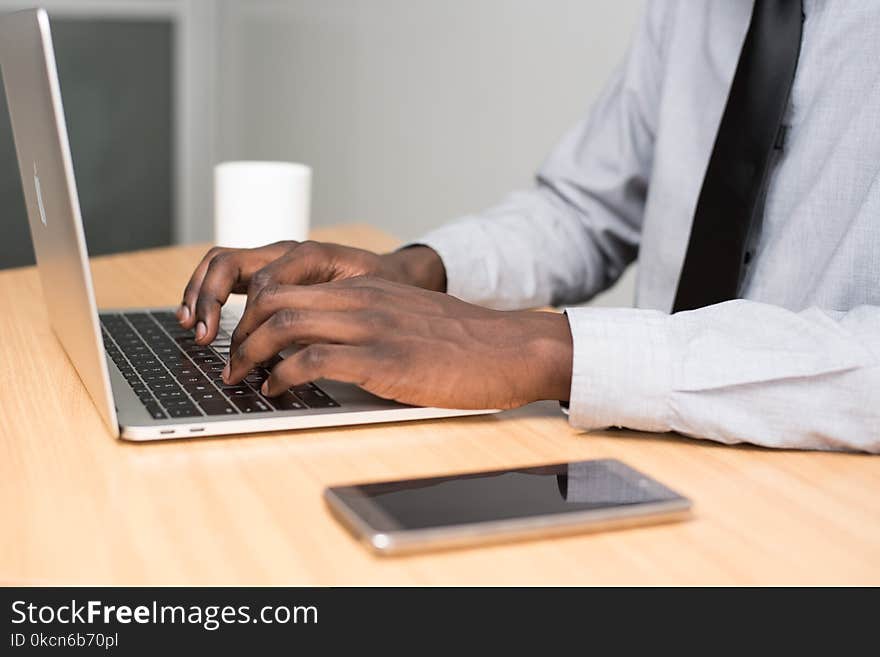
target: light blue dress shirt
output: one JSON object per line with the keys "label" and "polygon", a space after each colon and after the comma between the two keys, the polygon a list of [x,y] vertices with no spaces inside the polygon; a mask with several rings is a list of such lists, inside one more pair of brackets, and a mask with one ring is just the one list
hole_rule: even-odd
{"label": "light blue dress shirt", "polygon": [[635,258],[640,262],[635,309],[567,308],[575,347],[569,421],[586,430],[617,425],[649,431],[672,431],[727,443],[748,442],[767,446],[880,451],[880,3],[875,0],[806,0],[802,47],[786,120],[788,135],[771,172],[760,226],[753,232],[739,300],[670,316],[698,195],[751,14],[752,3],[744,0],[655,0],[649,3],[629,53],[587,116],[557,146],[540,169],[535,188],[515,193],[497,206],[434,230],[417,241],[435,249],[446,265],[449,293],[473,302],[506,309],[582,303],[612,284]]}

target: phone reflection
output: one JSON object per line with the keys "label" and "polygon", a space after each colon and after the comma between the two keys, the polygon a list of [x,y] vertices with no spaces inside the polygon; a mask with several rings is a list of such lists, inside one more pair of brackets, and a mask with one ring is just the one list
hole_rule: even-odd
{"label": "phone reflection", "polygon": [[587,461],[568,464],[565,471],[556,475],[557,487],[562,498],[566,503],[622,504],[632,504],[649,501],[654,498],[649,491],[624,479],[611,470],[596,462]]}
{"label": "phone reflection", "polygon": [[370,484],[359,486],[362,493],[370,497],[378,497],[392,493],[430,488],[443,484],[479,479],[488,480],[513,474],[545,479],[551,487],[554,477],[559,495],[563,502],[573,504],[593,504],[598,506],[628,504],[635,504],[655,499],[651,491],[635,485],[610,469],[601,461],[583,461],[542,466],[465,474]]}

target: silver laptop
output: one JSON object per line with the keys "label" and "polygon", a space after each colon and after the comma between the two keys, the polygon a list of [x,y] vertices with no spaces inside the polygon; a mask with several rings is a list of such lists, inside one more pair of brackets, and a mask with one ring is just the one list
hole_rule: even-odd
{"label": "silver laptop", "polygon": [[33,242],[51,325],[112,434],[131,440],[149,440],[398,421],[476,414],[488,412],[412,407],[377,398],[352,385],[324,380],[290,389],[278,398],[266,398],[258,392],[273,362],[253,369],[241,385],[226,386],[219,375],[228,357],[229,338],[241,312],[225,308],[217,341],[208,347],[196,345],[191,332],[180,327],[171,308],[98,311],[96,307],[48,19],[44,10],[31,10],[0,16],[0,59]]}

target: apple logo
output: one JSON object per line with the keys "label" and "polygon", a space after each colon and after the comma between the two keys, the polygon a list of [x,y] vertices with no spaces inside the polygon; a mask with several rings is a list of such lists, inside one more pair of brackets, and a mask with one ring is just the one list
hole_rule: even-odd
{"label": "apple logo", "polygon": [[36,162],[33,163],[34,174],[34,183],[41,220],[43,225],[47,227],[47,220],[42,197],[41,188]]}

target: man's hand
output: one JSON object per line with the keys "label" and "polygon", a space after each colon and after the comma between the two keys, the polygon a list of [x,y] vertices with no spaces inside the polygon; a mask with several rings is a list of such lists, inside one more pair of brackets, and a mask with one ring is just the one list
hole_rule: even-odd
{"label": "man's hand", "polygon": [[220,309],[231,293],[247,293],[249,299],[255,298],[264,287],[280,285],[305,285],[323,283],[357,276],[370,275],[441,291],[445,289],[445,270],[438,255],[429,247],[417,246],[381,256],[365,250],[335,244],[312,242],[279,242],[255,249],[231,249],[216,247],[209,250],[195,270],[186,288],[177,316],[182,326],[194,330],[197,342],[207,344],[215,339],[219,325]]}
{"label": "man's hand", "polygon": [[373,277],[359,277],[308,286],[278,284],[264,288],[248,302],[247,326],[238,330],[238,344],[223,375],[228,384],[240,381],[256,364],[268,360],[289,345],[305,345],[302,349],[275,366],[262,392],[272,397],[295,385],[323,377],[353,383],[381,397],[416,405],[467,409],[486,408],[511,408],[542,399],[568,399],[571,382],[572,339],[566,317],[546,312],[500,312],[472,305],[447,295]]}

